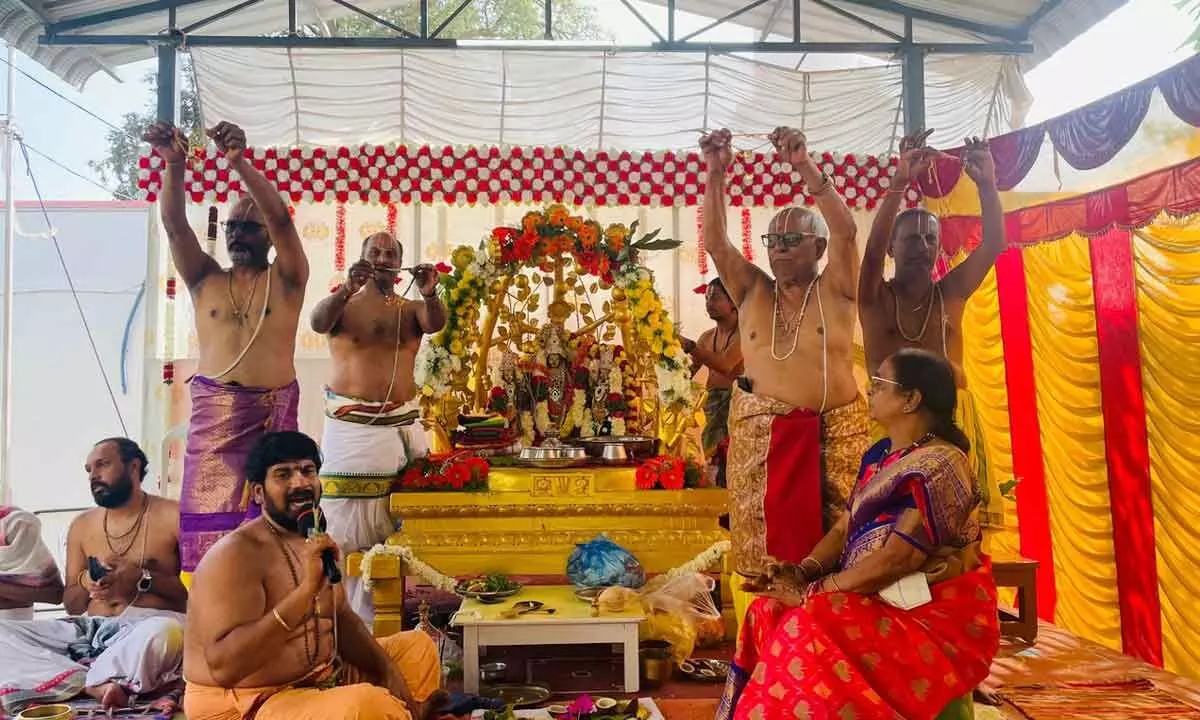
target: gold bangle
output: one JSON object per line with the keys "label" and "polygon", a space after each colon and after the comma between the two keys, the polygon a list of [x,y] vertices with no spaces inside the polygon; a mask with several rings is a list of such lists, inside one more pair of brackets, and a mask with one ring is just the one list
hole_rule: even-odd
{"label": "gold bangle", "polygon": [[289,633],[294,631],[294,628],[288,625],[276,608],[272,608],[271,612],[278,623],[282,627]]}
{"label": "gold bangle", "polygon": [[86,568],[81,570],[77,578],[77,583],[83,590],[88,590],[87,586],[84,583],[83,578],[87,572]]}

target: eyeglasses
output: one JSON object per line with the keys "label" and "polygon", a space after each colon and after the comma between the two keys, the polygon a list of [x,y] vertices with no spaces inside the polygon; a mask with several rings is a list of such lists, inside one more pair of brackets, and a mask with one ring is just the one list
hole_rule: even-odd
{"label": "eyeglasses", "polygon": [[874,392],[882,389],[884,385],[895,387],[901,387],[900,383],[894,380],[878,376],[874,376],[870,377],[871,383],[870,391]]}
{"label": "eyeglasses", "polygon": [[261,232],[264,227],[261,223],[249,220],[227,220],[224,224],[224,230],[227,235],[232,235],[236,233],[247,234],[253,234]]}
{"label": "eyeglasses", "polygon": [[807,240],[815,239],[819,237],[816,233],[806,232],[799,233],[768,233],[761,236],[762,243],[766,248],[770,249],[780,246],[786,249],[799,244]]}

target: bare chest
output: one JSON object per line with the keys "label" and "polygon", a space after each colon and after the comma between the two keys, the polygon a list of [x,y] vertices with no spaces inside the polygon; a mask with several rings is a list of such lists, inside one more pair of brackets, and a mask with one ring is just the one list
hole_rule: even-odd
{"label": "bare chest", "polygon": [[149,512],[141,520],[105,518],[104,513],[98,513],[91,517],[82,539],[81,548],[85,557],[94,557],[101,562],[108,563],[114,559],[149,570],[173,571],[178,569],[177,548],[177,536],[173,529],[166,526],[167,518]]}
{"label": "bare chest", "polygon": [[355,296],[348,305],[339,323],[336,338],[358,345],[381,346],[393,347],[398,343],[403,344],[407,339],[404,326],[403,300],[398,298],[373,296]]}

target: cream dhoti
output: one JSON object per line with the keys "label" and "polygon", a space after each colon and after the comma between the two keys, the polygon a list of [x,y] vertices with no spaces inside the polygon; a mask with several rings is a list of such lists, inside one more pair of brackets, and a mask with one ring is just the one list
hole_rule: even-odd
{"label": "cream dhoti", "polygon": [[0,714],[15,714],[29,704],[65,701],[81,693],[85,688],[115,682],[133,695],[153,692],[181,678],[184,615],[167,611],[131,607],[117,617],[81,617],[28,621],[0,621],[0,673]]}
{"label": "cream dhoti", "polygon": [[[338,544],[343,555],[369,548],[384,541],[397,527],[389,512],[389,495],[394,482],[405,465],[413,459],[428,454],[428,446],[416,403],[374,402],[340,395],[327,388],[325,392],[325,421],[321,444],[323,459],[321,474],[322,493],[321,506],[328,523],[328,531]],[[347,577],[344,582],[348,600],[370,629],[373,625],[373,605],[359,578]]]}

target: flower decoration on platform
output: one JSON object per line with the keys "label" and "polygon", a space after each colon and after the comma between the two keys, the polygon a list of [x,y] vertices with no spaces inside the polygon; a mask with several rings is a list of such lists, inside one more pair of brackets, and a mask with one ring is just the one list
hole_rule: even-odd
{"label": "flower decoration on platform", "polygon": [[[421,348],[416,363],[416,384],[426,398],[442,398],[456,388],[467,388],[470,367],[478,360],[479,322],[488,299],[501,295],[522,269],[539,269],[544,273],[556,257],[569,256],[580,274],[594,276],[600,287],[613,290],[613,298],[629,301],[632,323],[638,338],[656,358],[655,372],[661,401],[667,406],[682,407],[692,401],[692,388],[688,357],[683,352],[677,332],[654,288],[653,274],[638,262],[642,253],[678,248],[679,241],[660,238],[658,230],[638,236],[637,223],[602,225],[572,213],[563,205],[551,205],[543,211],[527,212],[518,227],[497,227],[475,248],[460,246],[451,253],[452,272],[442,274],[441,291],[447,307],[447,325]],[[573,429],[584,421],[576,411],[577,401],[573,397],[569,419]],[[534,424],[542,426],[546,418],[532,417]]]}
{"label": "flower decoration on platform", "polygon": [[490,467],[487,461],[477,456],[460,454],[453,455],[430,456],[416,459],[404,470],[399,479],[399,491],[431,491],[442,490],[465,491],[482,491],[487,489],[487,477],[490,471]]}
{"label": "flower decoration on platform", "polygon": [[[569,205],[626,206],[695,206],[702,203],[706,165],[696,152],[581,151],[563,148],[423,146],[389,145],[303,148],[248,148],[247,157],[291,202],[401,204],[444,202],[459,205],[556,202]],[[813,204],[798,172],[769,153],[737,154],[729,171],[731,203],[736,206],[784,206],[796,203]],[[813,157],[851,207],[871,210],[885,194],[898,161],[896,157],[825,153]],[[199,144],[185,170],[184,188],[192,202],[226,202],[246,192],[224,157]],[[165,163],[156,153],[139,158],[137,183],[147,201],[154,202],[162,189]],[[905,194],[909,207],[921,200],[914,187]]]}
{"label": "flower decoration on platform", "polygon": [[648,490],[660,489],[669,490],[700,487],[703,469],[695,463],[676,456],[658,456],[643,462],[636,470],[636,484],[639,489]]}

